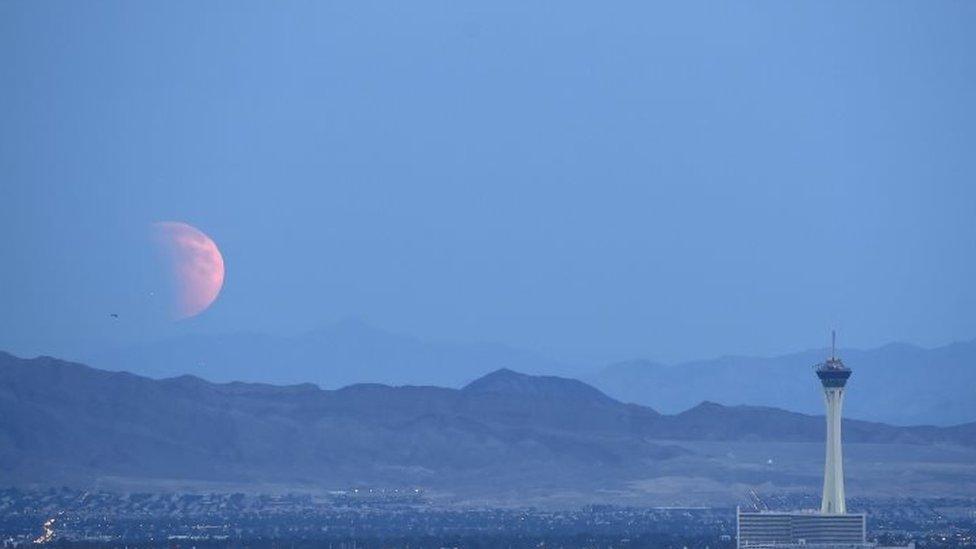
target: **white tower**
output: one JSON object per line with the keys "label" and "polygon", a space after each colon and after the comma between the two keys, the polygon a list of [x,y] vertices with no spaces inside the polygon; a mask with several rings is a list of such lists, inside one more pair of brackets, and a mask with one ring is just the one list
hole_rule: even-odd
{"label": "white tower", "polygon": [[831,357],[817,368],[817,374],[824,388],[826,411],[826,454],[821,514],[846,514],[841,437],[841,422],[844,388],[851,372],[835,354],[835,335],[832,331],[832,344]]}

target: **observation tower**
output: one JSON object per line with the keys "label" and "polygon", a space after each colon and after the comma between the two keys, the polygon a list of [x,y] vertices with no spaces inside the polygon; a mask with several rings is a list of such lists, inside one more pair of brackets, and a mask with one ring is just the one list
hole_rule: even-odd
{"label": "observation tower", "polygon": [[831,356],[827,361],[817,366],[816,372],[823,386],[826,408],[826,453],[821,514],[846,514],[846,507],[844,485],[841,427],[844,390],[846,383],[852,372],[836,355],[836,334],[832,331]]}

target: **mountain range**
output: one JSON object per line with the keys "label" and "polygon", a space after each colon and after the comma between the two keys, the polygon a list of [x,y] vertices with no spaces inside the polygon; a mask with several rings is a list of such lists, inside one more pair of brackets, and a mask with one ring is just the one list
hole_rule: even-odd
{"label": "mountain range", "polygon": [[[812,367],[829,356],[829,349],[820,349],[769,358],[729,357],[668,365],[639,360],[614,364],[583,378],[608,394],[623,401],[651,405],[664,412],[678,412],[705,399],[728,404],[748,403],[783,408],[806,413],[821,413],[824,405]],[[872,350],[843,349],[839,355],[854,372],[847,386],[844,410],[846,416],[903,425],[918,424],[948,425],[976,420],[976,340],[927,349],[905,344],[891,344]]]}
{"label": "mountain range", "polygon": [[472,379],[502,367],[536,373],[569,374],[574,368],[539,354],[493,343],[460,343],[429,341],[376,328],[358,319],[350,318],[321,329],[290,337],[250,333],[183,336],[102,351],[79,357],[79,361],[104,369],[129,371],[155,378],[194,374],[216,382],[243,381],[280,384],[314,383],[324,388],[338,388],[357,383],[380,382],[395,385],[409,384],[460,387]]}
{"label": "mountain range", "polygon": [[[80,361],[102,369],[128,371],[158,379],[190,373],[217,382],[241,381],[278,384],[314,383],[320,387],[334,389],[357,383],[378,382],[394,385],[431,385],[459,388],[472,379],[504,367],[527,373],[578,377],[618,400],[646,405],[663,412],[678,413],[706,400],[728,405],[756,405],[782,408],[810,414],[820,414],[823,406],[812,366],[828,357],[829,349],[817,349],[775,357],[725,357],[666,365],[640,359],[603,366],[565,363],[540,354],[493,343],[449,343],[425,340],[378,329],[358,320],[347,320],[319,330],[292,337],[253,334],[195,335],[115,349],[78,357]],[[948,425],[976,420],[976,340],[928,349],[897,343],[870,350],[842,349],[839,354],[854,371],[845,410],[849,417],[901,425],[923,424]]]}
{"label": "mountain range", "polygon": [[[283,486],[324,489],[354,486],[421,486],[452,497],[578,501],[634,499],[673,502],[687,498],[729,500],[749,486],[775,486],[782,490],[809,489],[818,483],[824,428],[824,418],[764,407],[728,406],[706,402],[674,415],[662,414],[649,407],[623,403],[578,380],[549,376],[530,376],[502,368],[459,388],[359,384],[327,391],[309,383],[285,386],[237,382],[214,383],[189,375],[156,380],[124,372],[110,372],[48,357],[24,359],[0,352],[0,485],[99,485],[119,483],[144,489],[177,483],[204,486]],[[976,422],[949,427],[900,427],[848,419],[844,425],[845,445],[858,451],[884,455],[851,470],[862,479],[864,493],[890,485],[891,466],[902,472],[902,490],[926,489],[940,494],[976,488]]]}

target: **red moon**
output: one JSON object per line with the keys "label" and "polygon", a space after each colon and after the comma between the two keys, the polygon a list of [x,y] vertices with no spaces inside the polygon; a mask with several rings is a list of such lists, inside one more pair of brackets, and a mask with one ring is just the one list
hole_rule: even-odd
{"label": "red moon", "polygon": [[165,256],[175,290],[175,301],[172,313],[178,320],[198,315],[205,310],[216,300],[223,285],[225,271],[223,258],[215,242],[207,235],[198,229],[186,223],[174,221],[164,221],[152,223],[152,235],[154,241]]}

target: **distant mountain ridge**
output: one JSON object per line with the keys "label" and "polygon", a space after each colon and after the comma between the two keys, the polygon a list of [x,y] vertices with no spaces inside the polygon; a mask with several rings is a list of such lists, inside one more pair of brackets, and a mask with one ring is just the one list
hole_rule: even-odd
{"label": "distant mountain ridge", "polygon": [[422,384],[459,387],[474,378],[501,368],[564,375],[575,370],[572,366],[549,359],[539,354],[492,343],[448,343],[428,341],[379,329],[357,319],[347,319],[326,328],[291,337],[244,333],[187,336],[104,351],[80,358],[81,362],[109,370],[129,371],[155,378],[169,377],[192,373],[213,381],[226,382],[236,380],[280,384],[311,382],[325,388],[337,388],[357,383],[381,382],[393,385]]}
{"label": "distant mountain ridge", "polygon": [[[640,360],[617,363],[595,370],[550,359],[540,354],[491,343],[446,343],[423,340],[378,329],[358,320],[346,320],[327,328],[294,337],[282,337],[253,334],[199,335],[143,344],[84,357],[79,361],[108,370],[128,371],[158,379],[191,373],[216,382],[244,381],[280,384],[313,383],[324,388],[337,388],[359,383],[385,383],[393,385],[431,385],[459,388],[471,380],[503,368],[534,374],[579,378],[617,400],[645,405],[667,413],[678,413],[706,400],[729,405],[761,405],[820,415],[823,404],[811,366],[825,359],[827,349],[805,351],[776,357],[726,357],[667,365]],[[854,371],[845,408],[846,417],[903,425],[923,424],[948,425],[976,420],[976,399],[971,388],[976,386],[976,340],[928,349],[897,343],[870,350],[841,349],[840,355]]]}
{"label": "distant mountain ridge", "polygon": [[[744,357],[727,357],[668,365],[639,360],[613,364],[583,379],[618,400],[654,406],[672,414],[706,400],[727,404],[754,404],[788,409],[806,413],[822,413],[823,404],[812,366],[824,360],[830,350],[821,349],[768,358]],[[872,350],[841,349],[838,354],[853,371],[848,387],[844,407],[844,416],[903,425],[920,424],[948,425],[976,420],[976,340],[926,350],[906,344],[891,344]]]}
{"label": "distant mountain ridge", "polygon": [[[86,485],[104,478],[165,479],[244,483],[281,483],[339,486],[361,483],[391,485],[418,484],[477,489],[482,491],[583,489],[589,486],[623,486],[632,479],[715,462],[680,441],[730,441],[810,444],[823,440],[824,418],[760,407],[727,407],[707,402],[677,415],[663,415],[648,407],[621,403],[580,381],[548,376],[531,376],[504,369],[475,380],[461,389],[421,386],[354,385],[327,391],[310,384],[283,386],[236,382],[216,384],[191,376],[154,380],[123,372],[110,372],[46,357],[25,360],[0,352],[0,484],[21,485],[42,483]],[[947,427],[899,427],[851,420],[844,424],[846,443],[941,445],[971,452],[976,448],[976,423]]]}

